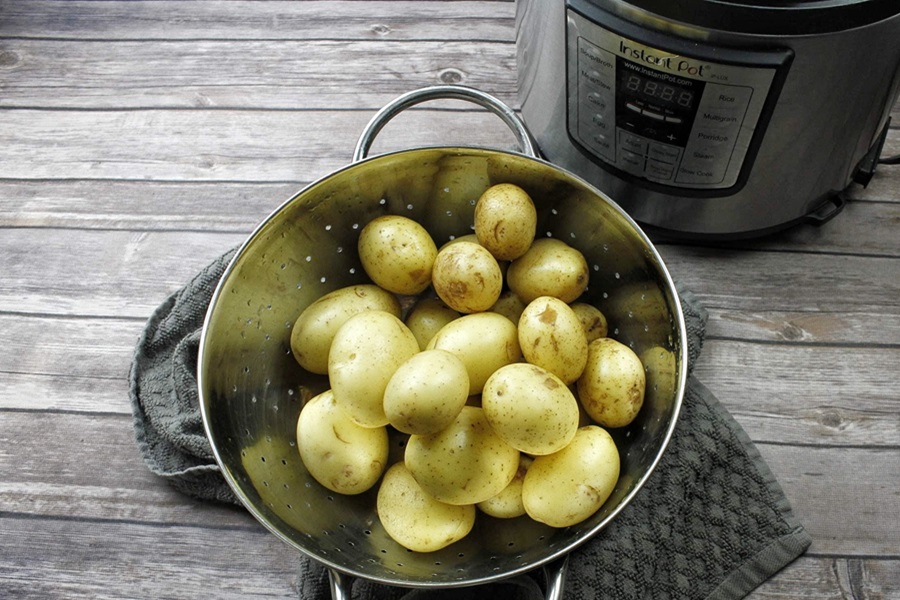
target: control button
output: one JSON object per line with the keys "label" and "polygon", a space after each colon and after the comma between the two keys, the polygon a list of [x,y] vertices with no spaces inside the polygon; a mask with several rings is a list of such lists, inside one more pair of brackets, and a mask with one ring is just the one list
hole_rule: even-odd
{"label": "control button", "polygon": [[605,81],[610,81],[615,72],[615,58],[613,54],[594,45],[582,38],[581,38],[578,45],[579,51],[579,67],[586,71],[594,71],[600,74]]}
{"label": "control button", "polygon": [[642,111],[640,107],[633,103],[629,102],[625,105],[627,109],[628,109],[639,114],[643,112]]}
{"label": "control button", "polygon": [[618,165],[625,170],[635,174],[642,174],[644,167],[644,159],[643,155],[634,153],[624,149],[620,154],[619,157]]}
{"label": "control button", "polygon": [[590,83],[604,90],[611,90],[612,86],[608,78],[602,73],[594,69],[585,69],[581,71],[581,76]]}
{"label": "control button", "polygon": [[613,125],[613,120],[609,114],[605,113],[594,113],[591,117],[591,121],[593,125],[599,129],[604,132],[608,132],[612,129]]}
{"label": "control button", "polygon": [[708,83],[706,84],[701,104],[701,110],[704,108],[710,109],[717,108],[740,108],[744,109],[749,103],[753,93],[753,88],[749,87]]}
{"label": "control button", "polygon": [[647,147],[648,143],[646,139],[626,132],[620,132],[619,145],[623,150],[627,150],[637,154],[644,155],[647,151]]}
{"label": "control button", "polygon": [[666,116],[665,115],[664,120],[669,123],[678,124],[683,123],[683,119],[680,117],[670,116]]}
{"label": "control button", "polygon": [[592,92],[587,94],[586,99],[587,103],[591,105],[596,110],[600,112],[608,112],[611,106],[611,100],[608,95],[598,92]]}
{"label": "control button", "polygon": [[716,130],[723,131],[729,131],[737,133],[741,126],[744,114],[744,108],[729,108],[727,109],[703,109],[699,111],[695,118],[695,127],[708,131]]}
{"label": "control button", "polygon": [[678,170],[677,174],[675,179],[676,183],[693,184],[705,184],[707,185],[721,183],[724,178],[724,168],[717,168],[701,167],[683,164]]}
{"label": "control button", "polygon": [[587,134],[586,132],[581,131],[582,140],[590,149],[609,162],[615,162],[616,150],[613,140],[613,136],[600,133]]}
{"label": "control button", "polygon": [[670,163],[676,163],[680,157],[681,149],[675,146],[670,146],[666,144],[651,142],[648,149],[648,156],[649,158],[659,162]]}
{"label": "control button", "polygon": [[660,121],[667,120],[665,116],[659,113],[645,109],[643,109],[642,114],[652,119]]}
{"label": "control button", "polygon": [[653,179],[667,181],[671,179],[674,174],[674,164],[661,162],[653,159],[649,159],[646,165],[645,174],[648,178]]}
{"label": "control button", "polygon": [[736,136],[726,131],[708,131],[695,129],[692,133],[692,138],[689,143],[687,149],[689,153],[694,147],[708,149],[715,149],[719,154],[723,154],[723,150],[729,150],[733,147]]}

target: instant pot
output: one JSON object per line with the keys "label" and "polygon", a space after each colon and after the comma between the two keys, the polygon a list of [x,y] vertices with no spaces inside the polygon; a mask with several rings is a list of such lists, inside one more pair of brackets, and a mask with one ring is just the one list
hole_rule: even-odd
{"label": "instant pot", "polygon": [[758,236],[805,221],[823,222],[841,211],[844,190],[854,183],[866,184],[875,170],[900,88],[900,0],[517,0],[516,35],[521,111],[545,158],[585,178],[610,196],[643,226],[675,237],[725,239]]}

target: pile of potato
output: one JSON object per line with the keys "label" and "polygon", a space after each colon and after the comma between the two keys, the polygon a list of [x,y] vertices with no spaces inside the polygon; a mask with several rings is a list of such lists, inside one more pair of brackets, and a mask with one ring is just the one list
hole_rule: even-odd
{"label": "pile of potato", "polygon": [[[350,286],[327,294],[305,309],[292,328],[291,347],[298,364],[312,373],[328,374],[330,389],[304,404],[297,423],[298,448],[304,465],[319,483],[338,494],[359,494],[377,485],[377,513],[388,535],[410,550],[425,552],[441,549],[470,533],[479,510],[496,518],[529,517],[557,528],[576,524],[594,514],[612,493],[619,476],[619,453],[606,428],[624,427],[635,418],[643,402],[646,372],[632,349],[607,336],[606,318],[597,308],[577,301],[589,283],[588,265],[580,251],[555,238],[535,239],[537,215],[533,201],[523,189],[509,183],[489,187],[475,205],[474,233],[457,238],[439,248],[421,224],[402,216],[382,216],[362,228],[358,244],[359,258],[372,283]],[[389,432],[409,435],[402,458],[389,465]]]}

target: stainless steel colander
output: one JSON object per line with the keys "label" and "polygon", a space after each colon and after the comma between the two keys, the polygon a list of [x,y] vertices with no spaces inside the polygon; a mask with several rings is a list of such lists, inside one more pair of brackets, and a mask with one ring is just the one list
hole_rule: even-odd
{"label": "stainless steel colander", "polygon": [[[686,344],[684,320],[677,294],[666,268],[650,240],[614,202],[581,179],[538,158],[527,130],[511,109],[488,94],[460,86],[434,86],[403,95],[376,114],[360,138],[352,164],[306,187],[271,214],[239,249],[218,285],[205,319],[199,353],[198,376],[203,424],[224,476],[248,510],[277,537],[330,569],[333,598],[349,598],[349,583],[353,576],[410,588],[461,587],[495,581],[550,565],[546,598],[561,598],[567,554],[602,530],[639,491],[664,452],[678,416],[686,378]],[[381,527],[375,509],[375,490],[356,496],[341,496],[321,487],[304,468],[296,447],[296,419],[304,402],[327,387],[327,378],[303,371],[290,354],[290,330],[299,313],[321,295],[340,287],[367,281],[355,250],[359,232],[368,221],[382,214],[402,214],[417,220],[429,230],[438,245],[460,235],[471,233],[475,201],[490,184],[513,182],[528,190],[539,211],[538,235],[557,237],[582,251],[590,267],[590,283],[583,299],[599,307],[609,319],[610,335],[631,346],[644,359],[649,381],[643,410],[632,425],[612,432],[622,452],[621,480],[605,505],[585,523],[555,530],[524,517],[506,521],[479,514],[475,528],[465,539],[434,553],[412,553],[394,542]],[[373,138],[392,117],[411,105],[437,98],[461,99],[477,103],[498,115],[511,127],[524,153],[469,147],[418,148],[365,158]],[[402,454],[402,439],[396,439],[393,453]]]}

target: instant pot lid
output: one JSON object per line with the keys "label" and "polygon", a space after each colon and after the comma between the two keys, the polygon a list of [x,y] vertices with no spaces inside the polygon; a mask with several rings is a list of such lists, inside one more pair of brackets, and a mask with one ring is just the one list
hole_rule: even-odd
{"label": "instant pot lid", "polygon": [[[900,1],[896,0],[657,0],[613,0],[613,4],[638,8],[668,19],[710,29],[761,35],[796,35],[817,34],[842,31],[874,23],[900,14]],[[607,0],[592,0],[597,5],[610,4]]]}

